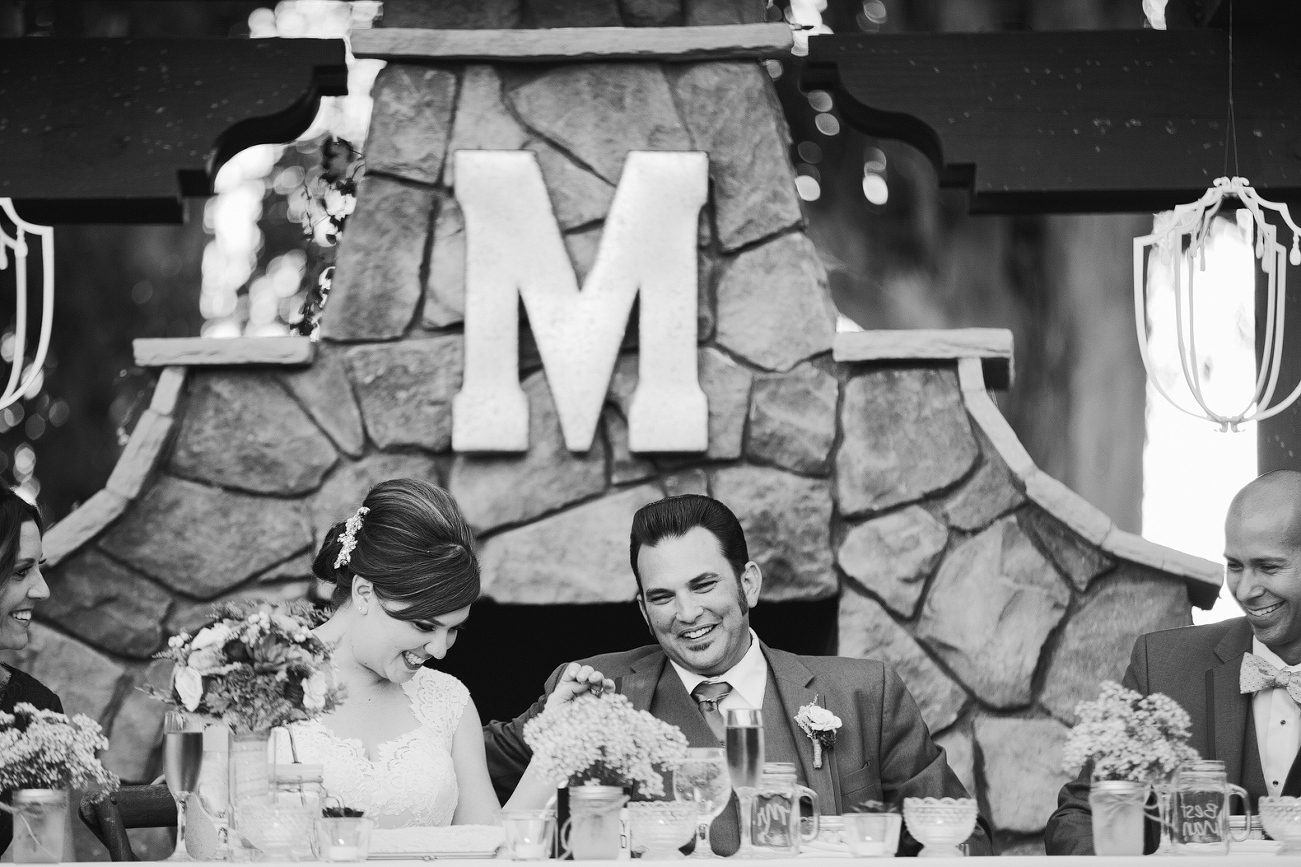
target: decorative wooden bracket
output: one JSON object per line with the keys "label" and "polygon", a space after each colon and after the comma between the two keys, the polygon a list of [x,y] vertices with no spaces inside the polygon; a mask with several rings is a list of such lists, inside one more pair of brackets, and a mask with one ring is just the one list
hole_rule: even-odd
{"label": "decorative wooden bracket", "polygon": [[20,216],[40,224],[69,223],[182,222],[184,196],[210,195],[216,171],[234,154],[255,144],[290,142],[313,122],[321,95],[345,95],[348,86],[343,40],[291,39],[71,39],[19,38],[0,41],[0,197],[11,197]]}
{"label": "decorative wooden bracket", "polygon": [[[1158,211],[1199,197],[1224,170],[1228,92],[1228,34],[1221,30],[1199,30],[1024,33],[827,35],[812,37],[801,85],[831,91],[842,117],[855,128],[872,135],[903,140],[921,149],[936,167],[942,185],[970,190],[972,213],[1012,213]],[[1229,158],[1228,173],[1244,176],[1275,201],[1301,197],[1301,63],[1294,30],[1238,29],[1234,35],[1234,94],[1237,124],[1238,169]]]}

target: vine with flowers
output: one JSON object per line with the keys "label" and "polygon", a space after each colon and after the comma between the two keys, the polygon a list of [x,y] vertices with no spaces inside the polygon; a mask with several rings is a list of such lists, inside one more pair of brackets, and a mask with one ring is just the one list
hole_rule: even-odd
{"label": "vine with flowers", "polygon": [[[323,250],[333,250],[355,206],[358,184],[364,174],[364,157],[348,140],[332,135],[322,143],[322,162],[318,170],[307,176],[298,193],[302,203],[300,222],[307,243]],[[301,310],[301,318],[293,327],[295,333],[316,339],[323,310],[327,303],[334,271],[332,256],[329,264],[321,269],[315,284],[307,290]]]}

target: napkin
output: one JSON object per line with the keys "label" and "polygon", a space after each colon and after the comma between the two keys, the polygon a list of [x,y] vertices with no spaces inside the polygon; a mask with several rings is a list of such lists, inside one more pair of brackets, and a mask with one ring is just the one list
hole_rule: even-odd
{"label": "napkin", "polygon": [[424,826],[382,829],[378,827],[371,832],[369,855],[434,853],[441,854],[477,854],[493,852],[504,842],[504,831],[499,825],[456,825],[443,827],[432,827]]}

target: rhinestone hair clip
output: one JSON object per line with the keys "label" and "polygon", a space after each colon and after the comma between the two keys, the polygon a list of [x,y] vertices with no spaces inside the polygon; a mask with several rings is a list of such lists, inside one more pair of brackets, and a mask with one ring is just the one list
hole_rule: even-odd
{"label": "rhinestone hair clip", "polygon": [[356,536],[362,526],[363,517],[370,511],[367,507],[361,506],[352,517],[347,520],[345,527],[339,538],[340,549],[333,566],[337,569],[350,563],[351,555],[357,544]]}

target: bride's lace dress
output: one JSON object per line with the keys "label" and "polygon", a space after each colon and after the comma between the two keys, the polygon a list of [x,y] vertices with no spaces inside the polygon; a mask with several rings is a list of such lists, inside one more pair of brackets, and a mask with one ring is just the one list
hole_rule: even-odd
{"label": "bride's lace dress", "polygon": [[[467,689],[457,678],[436,670],[422,668],[403,686],[419,724],[415,730],[378,746],[378,758],[371,762],[360,739],[339,737],[318,720],[292,725],[300,761],[324,765],[323,783],[328,793],[340,799],[346,806],[364,810],[366,815],[377,819],[377,827],[450,826],[458,799],[458,788],[451,753],[453,735],[470,697]],[[288,755],[289,744],[282,731],[277,730],[277,756]]]}

